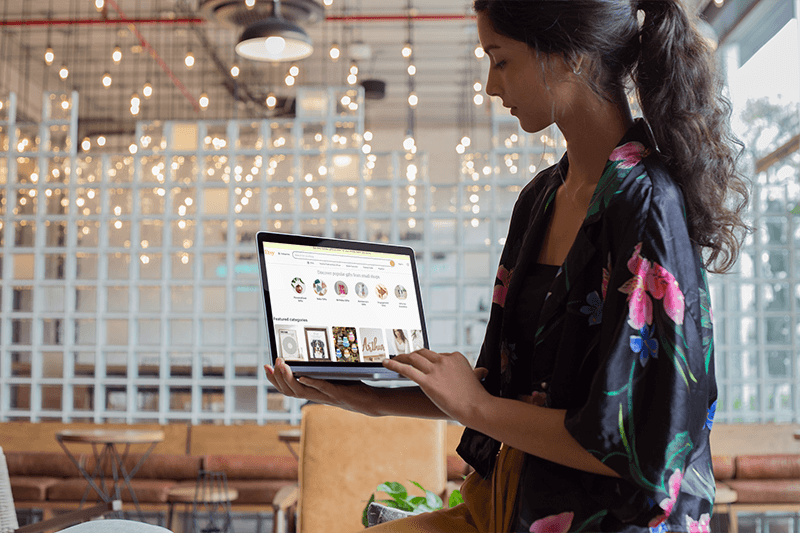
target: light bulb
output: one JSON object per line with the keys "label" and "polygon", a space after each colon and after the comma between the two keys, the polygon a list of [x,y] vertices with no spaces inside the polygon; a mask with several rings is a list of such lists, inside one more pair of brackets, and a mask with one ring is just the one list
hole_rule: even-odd
{"label": "light bulb", "polygon": [[474,94],[473,101],[476,106],[479,106],[483,104],[484,99],[482,95],[478,93],[478,94]]}
{"label": "light bulb", "polygon": [[148,82],[145,82],[145,83],[142,90],[143,94],[143,95],[147,100],[153,93],[153,89],[152,85]]}
{"label": "light bulb", "polygon": [[464,136],[461,140],[461,144],[465,146],[466,147],[470,146],[471,142],[471,140],[468,136]]}
{"label": "light bulb", "polygon": [[104,8],[105,2],[104,4],[104,0],[95,0],[95,6],[98,11],[100,11]]}
{"label": "light bulb", "polygon": [[277,100],[274,94],[270,93],[267,97],[265,102],[267,107],[270,109],[274,109],[277,103]]}
{"label": "light bulb", "polygon": [[340,51],[337,44],[333,43],[330,49],[329,54],[332,60],[337,61],[340,56]]}
{"label": "light bulb", "polygon": [[357,64],[354,62],[352,62],[350,67],[349,70],[350,74],[357,75],[359,71]]}
{"label": "light bulb", "polygon": [[349,74],[347,77],[347,81],[350,86],[355,85],[357,82],[357,76],[354,74]]}
{"label": "light bulb", "polygon": [[463,144],[459,144],[458,146],[457,144],[456,150],[458,154],[462,154],[465,152],[465,148]]}
{"label": "light bulb", "polygon": [[252,9],[255,5],[255,0],[245,0],[245,4],[248,9]]}
{"label": "light bulb", "polygon": [[60,69],[59,71],[59,75],[62,80],[66,80],[69,76],[69,72],[68,68],[65,63]]}
{"label": "light bulb", "polygon": [[408,102],[411,107],[415,107],[418,103],[418,98],[416,94],[412,92],[412,93],[409,94],[408,98]]}
{"label": "light bulb", "polygon": [[192,52],[188,51],[185,57],[184,62],[186,67],[190,69],[194,66],[195,60],[195,59]]}
{"label": "light bulb", "polygon": [[102,83],[105,88],[109,88],[111,85],[113,80],[110,74],[111,73],[105,72],[102,78]]}
{"label": "light bulb", "polygon": [[112,59],[115,64],[119,64],[122,58],[122,51],[119,45],[116,45],[112,53]]}
{"label": "light bulb", "polygon": [[131,115],[135,116],[139,114],[140,109],[138,105],[134,106],[135,105],[131,105],[130,110]]}
{"label": "light bulb", "polygon": [[407,71],[410,76],[414,76],[416,73],[416,68],[414,64],[410,64],[407,69]]}
{"label": "light bulb", "polygon": [[82,141],[81,146],[84,151],[88,151],[91,147],[91,142],[89,138],[87,137]]}
{"label": "light bulb", "polygon": [[481,59],[485,56],[485,52],[483,48],[479,45],[475,48],[474,53],[476,57],[476,58]]}
{"label": "light bulb", "polygon": [[299,68],[296,66],[298,65],[292,64],[289,70],[289,74],[295,77],[297,77],[299,74]]}
{"label": "light bulb", "polygon": [[410,135],[405,138],[403,142],[403,146],[405,150],[410,151],[414,148],[415,144],[415,140],[414,140],[413,136]]}
{"label": "light bulb", "polygon": [[99,147],[100,146],[104,146],[106,143],[106,138],[103,136],[99,136],[96,141]]}
{"label": "light bulb", "polygon": [[284,50],[286,46],[286,42],[284,38],[279,36],[269,36],[265,41],[265,46],[267,51],[270,56],[279,56]]}
{"label": "light bulb", "polygon": [[237,77],[239,76],[240,72],[240,70],[237,64],[234,64],[231,68],[230,72],[232,77],[236,78]]}
{"label": "light bulb", "polygon": [[412,53],[412,48],[410,43],[406,43],[401,52],[403,57],[406,58],[410,57]]}
{"label": "light bulb", "polygon": [[295,78],[291,75],[287,75],[285,79],[285,84],[288,86],[293,86],[295,82]]}
{"label": "light bulb", "polygon": [[326,7],[330,7],[333,3],[333,0],[323,0],[323,2]]}
{"label": "light bulb", "polygon": [[198,100],[199,105],[202,109],[206,109],[208,107],[209,103],[209,98],[208,96],[204,91],[200,96]]}
{"label": "light bulb", "polygon": [[52,47],[51,46],[47,46],[44,56],[45,62],[49,67],[53,62],[54,60],[54,52]]}
{"label": "light bulb", "polygon": [[363,135],[364,140],[368,142],[372,140],[373,139],[373,135],[371,131],[365,131]]}
{"label": "light bulb", "polygon": [[473,86],[474,91],[476,92],[480,92],[482,89],[482,84],[478,81],[476,81]]}

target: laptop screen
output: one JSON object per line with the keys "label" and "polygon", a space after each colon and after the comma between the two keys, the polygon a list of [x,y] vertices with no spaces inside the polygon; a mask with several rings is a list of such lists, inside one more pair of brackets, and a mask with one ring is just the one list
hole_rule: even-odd
{"label": "laptop screen", "polygon": [[421,306],[413,251],[407,247],[261,232],[258,239],[267,318],[273,357],[280,356],[288,361],[325,365],[341,363],[379,365],[383,359],[428,346]]}

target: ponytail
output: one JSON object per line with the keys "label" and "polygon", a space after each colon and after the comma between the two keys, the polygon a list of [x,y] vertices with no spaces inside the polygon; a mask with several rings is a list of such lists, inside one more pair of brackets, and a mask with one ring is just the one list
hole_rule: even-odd
{"label": "ponytail", "polygon": [[699,32],[678,0],[635,0],[635,7],[645,13],[639,34],[640,48],[638,59],[633,65],[632,74],[643,113],[666,165],[673,178],[683,188],[690,236],[705,252],[705,265],[714,272],[724,272],[730,269],[737,259],[742,235],[751,229],[740,218],[749,198],[747,184],[735,166],[742,146],[730,129],[731,105],[721,94],[722,81],[715,68],[713,51]]}

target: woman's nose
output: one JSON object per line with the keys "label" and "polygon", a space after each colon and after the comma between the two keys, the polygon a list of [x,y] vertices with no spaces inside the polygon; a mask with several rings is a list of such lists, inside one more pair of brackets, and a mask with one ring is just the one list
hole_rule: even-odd
{"label": "woman's nose", "polygon": [[499,91],[499,87],[496,78],[493,74],[490,69],[487,79],[485,89],[486,94],[490,96],[500,96]]}

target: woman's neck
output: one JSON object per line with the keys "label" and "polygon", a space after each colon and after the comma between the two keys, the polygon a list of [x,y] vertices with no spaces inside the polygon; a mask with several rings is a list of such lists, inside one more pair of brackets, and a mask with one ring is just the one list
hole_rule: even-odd
{"label": "woman's neck", "polygon": [[567,140],[567,153],[569,165],[564,184],[568,194],[576,197],[591,196],[600,178],[611,153],[634,122],[624,94],[619,95],[613,102],[597,96],[587,88],[592,93],[582,100],[586,104],[578,108],[574,107],[559,120],[557,124]]}

